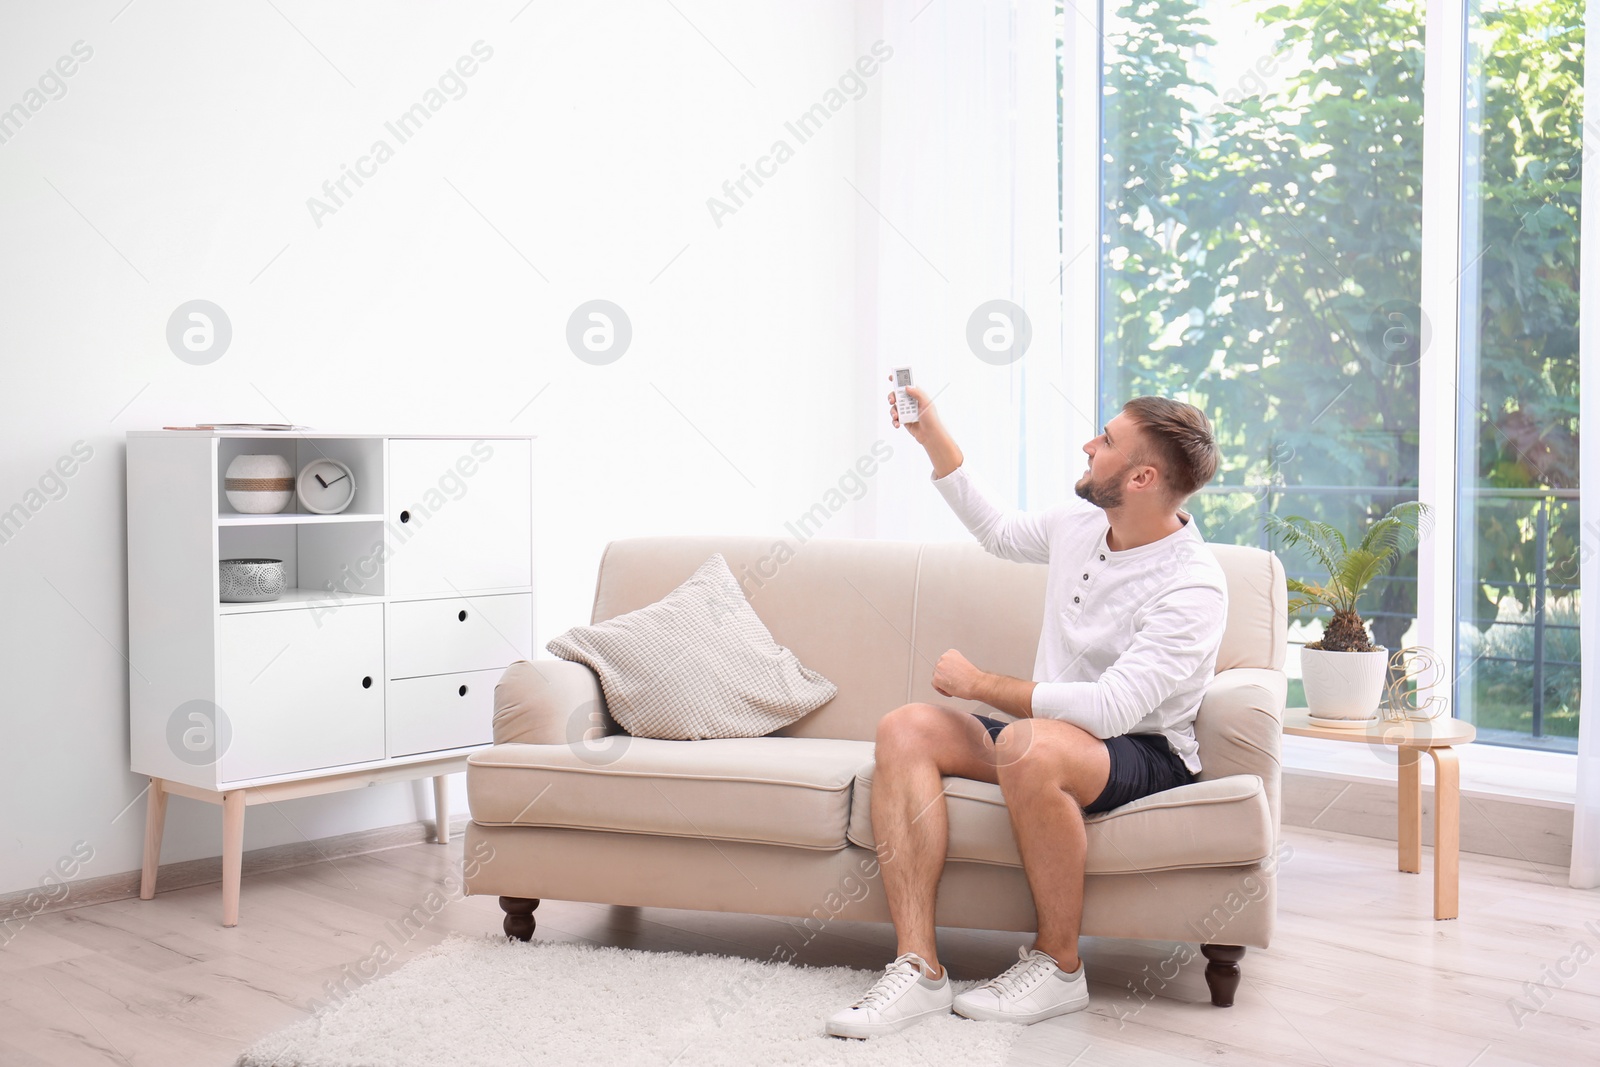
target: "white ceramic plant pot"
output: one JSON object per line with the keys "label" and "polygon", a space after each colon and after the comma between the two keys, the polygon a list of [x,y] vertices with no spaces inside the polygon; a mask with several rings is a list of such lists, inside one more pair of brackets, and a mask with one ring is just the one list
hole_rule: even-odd
{"label": "white ceramic plant pot", "polygon": [[268,514],[281,512],[294,498],[294,471],[288,459],[276,454],[241,454],[231,461],[224,475],[224,492],[229,503],[237,512],[249,514]]}
{"label": "white ceramic plant pot", "polygon": [[1384,649],[1367,652],[1334,651],[1301,649],[1302,678],[1309,712],[1318,718],[1334,720],[1366,720],[1376,716],[1386,678],[1389,653]]}

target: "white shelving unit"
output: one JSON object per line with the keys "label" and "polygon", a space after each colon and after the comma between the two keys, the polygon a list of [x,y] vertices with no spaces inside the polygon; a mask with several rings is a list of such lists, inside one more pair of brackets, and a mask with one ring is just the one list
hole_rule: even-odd
{"label": "white shelving unit", "polygon": [[[237,925],[245,807],[394,780],[434,777],[437,840],[448,837],[447,775],[464,769],[468,753],[491,742],[493,686],[507,663],[532,656],[533,615],[531,437],[385,436],[326,433],[135,431],[127,440],[131,767],[151,780],[141,898],[154,896],[167,799],[172,793],[223,805],[223,925]],[[226,501],[222,477],[233,457],[249,453],[283,454],[295,470],[322,455],[349,466],[358,487],[350,509],[338,515],[236,513]],[[283,559],[290,589],[274,602],[221,603],[218,561],[238,556]]]}

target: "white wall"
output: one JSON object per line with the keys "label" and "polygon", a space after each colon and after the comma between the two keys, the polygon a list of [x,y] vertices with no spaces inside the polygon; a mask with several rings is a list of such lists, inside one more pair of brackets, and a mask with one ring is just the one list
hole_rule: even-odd
{"label": "white wall", "polygon": [[[0,791],[11,829],[0,838],[0,892],[32,886],[80,840],[95,850],[83,878],[137,868],[144,808],[128,768],[123,432],[194,421],[291,421],[325,429],[536,433],[538,643],[588,617],[595,567],[607,539],[673,531],[774,532],[818,501],[871,445],[884,386],[862,348],[856,264],[857,103],[848,104],[718,228],[705,202],[785,134],[783,123],[818,102],[862,52],[851,2],[659,2],[439,4],[104,2],[0,7],[0,109],[41,103],[0,145],[0,511],[28,500],[43,504],[0,549],[1,685]],[[247,849],[427,817],[422,789],[400,785],[250,810]],[[579,302],[599,297],[619,303],[633,320],[633,346],[609,367],[581,363],[564,345],[565,320]],[[207,367],[180,362],[165,343],[166,321],[179,304],[200,297],[221,305],[233,324],[231,348]],[[480,40],[494,52],[407,144],[384,130]],[[170,810],[164,860],[177,861],[220,852],[218,809],[177,799]],[[395,154],[318,227],[306,203],[382,137]],[[91,51],[56,99],[27,93],[80,40]],[[28,492],[80,440],[94,453],[51,499]],[[870,495],[833,517],[828,536],[870,534]],[[902,436],[889,470],[924,479],[926,462]]]}

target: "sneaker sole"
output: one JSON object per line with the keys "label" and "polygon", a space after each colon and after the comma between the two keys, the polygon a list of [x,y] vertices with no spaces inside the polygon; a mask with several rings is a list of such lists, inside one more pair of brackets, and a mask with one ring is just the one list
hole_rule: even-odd
{"label": "sneaker sole", "polygon": [[853,1024],[846,1022],[836,1023],[829,1021],[825,1027],[825,1032],[829,1036],[858,1039],[866,1039],[898,1032],[928,1018],[949,1013],[950,1007],[946,1006],[909,1016],[892,1023],[867,1023]]}
{"label": "sneaker sole", "polygon": [[958,1003],[953,1004],[952,1009],[955,1013],[969,1019],[981,1021],[1007,1022],[1023,1025],[1028,1025],[1058,1016],[1072,1013],[1086,1009],[1090,999],[1086,996],[1079,1000],[1071,1001],[1061,1005],[1026,1014],[1007,1012]]}

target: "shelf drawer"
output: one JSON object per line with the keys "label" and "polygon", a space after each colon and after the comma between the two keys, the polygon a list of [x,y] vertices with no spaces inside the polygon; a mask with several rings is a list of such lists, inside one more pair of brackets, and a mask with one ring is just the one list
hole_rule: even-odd
{"label": "shelf drawer", "polygon": [[489,670],[400,680],[389,683],[387,713],[387,755],[395,757],[491,743],[494,689],[503,671]]}
{"label": "shelf drawer", "polygon": [[393,602],[388,605],[386,641],[388,678],[398,679],[503,668],[515,660],[532,658],[532,594],[509,594],[496,596]]}

